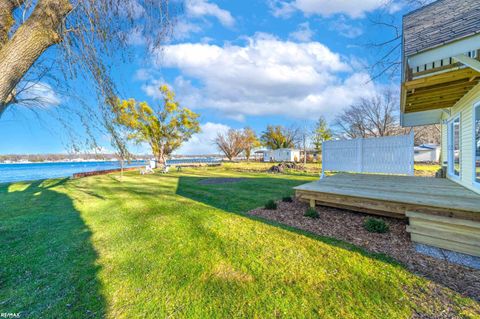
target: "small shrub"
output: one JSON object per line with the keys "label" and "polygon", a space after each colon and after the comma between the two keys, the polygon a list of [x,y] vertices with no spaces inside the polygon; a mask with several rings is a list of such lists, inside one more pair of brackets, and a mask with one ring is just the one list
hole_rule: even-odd
{"label": "small shrub", "polygon": [[271,200],[269,200],[265,205],[265,209],[270,210],[276,210],[277,208],[277,203],[275,201]]}
{"label": "small shrub", "polygon": [[367,218],[364,223],[364,228],[368,231],[374,233],[385,233],[389,231],[389,225],[384,221],[380,219],[372,218]]}
{"label": "small shrub", "polygon": [[289,202],[289,203],[293,202],[293,198],[290,196],[286,196],[282,198],[282,201],[285,202]]}
{"label": "small shrub", "polygon": [[320,217],[318,212],[317,212],[315,208],[309,207],[306,211],[304,215],[305,217],[309,217],[315,219],[319,218]]}

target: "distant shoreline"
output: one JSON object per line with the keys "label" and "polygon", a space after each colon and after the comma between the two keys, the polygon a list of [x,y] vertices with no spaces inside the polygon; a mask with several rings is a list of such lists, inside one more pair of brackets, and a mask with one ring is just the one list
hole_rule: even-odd
{"label": "distant shoreline", "polygon": [[[81,161],[60,161],[38,162],[21,162],[0,164],[0,183],[6,183],[26,181],[41,180],[55,178],[69,178],[76,174],[100,171],[105,171],[119,169],[121,168],[119,161],[109,160],[85,160]],[[125,163],[124,168],[140,168],[146,165],[146,161],[142,160],[143,161],[132,161],[129,163]]]}
{"label": "distant shoreline", "polygon": [[[51,160],[47,160],[33,161],[25,159],[21,160],[14,161],[6,159],[1,159],[2,156],[0,154],[0,165],[25,164],[41,164],[64,163],[100,163],[117,162],[121,161],[117,159],[71,159]],[[220,159],[223,157],[219,155],[210,155],[180,156],[176,155],[167,160],[174,162],[181,160],[189,161],[203,159]],[[133,159],[129,162],[147,162],[153,159],[153,157],[149,157],[147,158]]]}
{"label": "distant shoreline", "polygon": [[[117,162],[121,162],[118,160],[65,160],[61,161],[47,161],[35,162],[31,161],[11,162],[9,163],[1,162],[0,165],[9,165],[28,164],[49,164],[60,163],[64,164],[69,163],[96,163]],[[132,163],[137,162],[141,162],[150,161],[146,159],[137,159],[139,160],[135,160],[129,161]]]}

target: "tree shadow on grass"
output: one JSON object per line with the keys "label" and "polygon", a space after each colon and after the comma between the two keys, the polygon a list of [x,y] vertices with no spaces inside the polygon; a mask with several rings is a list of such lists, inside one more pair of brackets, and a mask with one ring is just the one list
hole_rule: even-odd
{"label": "tree shadow on grass", "polygon": [[294,192],[293,187],[306,183],[305,181],[279,178],[244,178],[237,183],[203,183],[204,178],[200,177],[180,176],[178,183],[176,194],[208,205],[217,208],[240,215],[244,217],[299,234],[341,248],[359,253],[367,257],[372,258],[397,266],[403,267],[400,263],[385,254],[377,253],[372,253],[349,243],[333,238],[321,236],[273,221],[247,214],[248,211],[262,206],[269,200],[276,200],[280,199],[284,196],[293,196]]}
{"label": "tree shadow on grass", "polygon": [[101,293],[101,285],[97,277],[100,267],[96,264],[97,254],[91,242],[91,231],[85,224],[70,197],[53,189],[66,183],[66,179],[7,184],[0,184],[0,257],[0,313],[20,313],[21,317],[44,318],[103,318],[106,312],[106,303]]}

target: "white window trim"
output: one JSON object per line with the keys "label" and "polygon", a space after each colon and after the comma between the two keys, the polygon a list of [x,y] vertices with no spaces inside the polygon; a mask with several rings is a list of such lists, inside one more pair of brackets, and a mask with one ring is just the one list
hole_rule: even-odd
{"label": "white window trim", "polygon": [[473,177],[472,182],[473,180],[473,186],[479,189],[480,189],[480,182],[477,181],[476,170],[476,119],[476,109],[480,107],[480,101],[479,101],[473,104],[473,112],[472,117],[473,121],[472,125],[473,137],[473,144],[472,142],[473,150],[473,164],[472,162],[473,168]]}
{"label": "white window trim", "polygon": [[[447,175],[450,179],[458,181],[462,181],[462,172],[463,174],[462,165],[462,158],[463,152],[461,151],[462,147],[462,141],[461,139],[462,133],[461,131],[463,127],[461,119],[461,113],[459,113],[450,118],[450,119],[447,123],[447,159],[448,157],[447,164]],[[450,158],[450,152],[449,145],[453,143],[453,134],[451,134],[452,129],[451,124],[458,119],[460,127],[459,132],[459,137],[460,159],[460,171],[458,176],[453,173],[454,167],[453,158],[455,157]]]}

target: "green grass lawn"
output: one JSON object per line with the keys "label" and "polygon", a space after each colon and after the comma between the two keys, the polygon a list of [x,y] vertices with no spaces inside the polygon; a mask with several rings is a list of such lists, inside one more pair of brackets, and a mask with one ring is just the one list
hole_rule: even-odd
{"label": "green grass lawn", "polygon": [[[293,192],[291,187],[313,180],[315,176],[242,173],[218,167],[214,169],[193,169],[167,175],[140,176],[135,172],[127,173],[122,182],[112,175],[72,180],[53,180],[0,185],[0,312],[21,312],[22,317],[43,318],[343,318],[410,318],[415,311],[433,314],[443,309],[443,303],[432,291],[429,282],[410,273],[386,257],[370,254],[342,242],[313,236],[246,216],[242,213]],[[447,290],[447,293],[460,314],[473,317],[480,307],[474,302]],[[208,177],[241,177],[246,179],[238,183],[205,185],[199,182]]]}
{"label": "green grass lawn", "polygon": [[[278,163],[250,162],[223,163],[223,168],[226,170],[241,172],[263,172],[267,170]],[[431,177],[435,176],[435,173],[442,167],[438,164],[428,164],[416,163],[414,167],[415,171],[415,175],[420,176]],[[317,177],[321,172],[321,163],[307,163],[304,168],[305,172],[300,171],[296,170],[286,170],[290,174],[300,175],[311,174],[317,174]],[[304,166],[303,163],[298,163],[299,165]]]}

